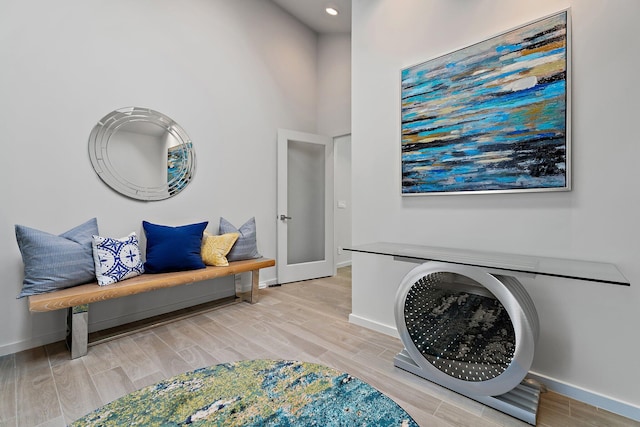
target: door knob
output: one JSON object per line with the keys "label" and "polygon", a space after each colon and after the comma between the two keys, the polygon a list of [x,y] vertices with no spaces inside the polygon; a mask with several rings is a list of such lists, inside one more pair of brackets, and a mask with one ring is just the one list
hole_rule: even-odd
{"label": "door knob", "polygon": [[293,219],[289,216],[287,216],[283,214],[280,215],[280,220],[284,221],[289,219]]}

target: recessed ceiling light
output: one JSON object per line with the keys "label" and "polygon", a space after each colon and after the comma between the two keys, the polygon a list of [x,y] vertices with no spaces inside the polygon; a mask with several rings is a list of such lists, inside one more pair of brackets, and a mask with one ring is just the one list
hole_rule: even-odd
{"label": "recessed ceiling light", "polygon": [[327,7],[325,10],[327,14],[334,16],[338,15],[338,10],[332,7]]}

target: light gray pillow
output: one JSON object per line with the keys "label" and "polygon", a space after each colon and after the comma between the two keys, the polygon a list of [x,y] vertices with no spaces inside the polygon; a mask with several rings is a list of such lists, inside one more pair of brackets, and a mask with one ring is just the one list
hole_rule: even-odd
{"label": "light gray pillow", "polygon": [[258,252],[257,248],[256,225],[254,216],[250,219],[238,229],[225,219],[220,217],[219,234],[234,233],[239,233],[239,237],[227,256],[228,261],[236,261],[250,259],[260,258],[263,256]]}
{"label": "light gray pillow", "polygon": [[24,265],[24,278],[22,291],[18,298],[52,291],[91,282],[96,280],[92,247],[93,235],[98,235],[97,219],[94,218],[58,236],[28,227],[20,225],[15,225],[16,238],[22,257]]}

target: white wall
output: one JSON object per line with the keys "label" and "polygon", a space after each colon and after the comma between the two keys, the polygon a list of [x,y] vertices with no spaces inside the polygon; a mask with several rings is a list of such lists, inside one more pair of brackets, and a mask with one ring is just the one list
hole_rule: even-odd
{"label": "white wall", "polygon": [[[541,320],[541,331],[532,371],[565,385],[621,402],[640,408],[637,362],[640,346],[637,330],[640,320],[640,250],[640,230],[636,223],[640,213],[637,189],[640,175],[636,164],[640,154],[636,127],[640,90],[636,80],[640,61],[637,52],[637,18],[640,14],[640,3],[635,0],[542,0],[534,2],[515,2],[508,0],[444,1],[434,0],[353,0],[352,64],[353,231],[354,245],[380,240],[600,261],[615,263],[632,283],[627,287],[541,277],[522,280],[537,306]],[[572,119],[573,191],[556,193],[439,196],[402,198],[400,194],[400,70],[565,8],[571,7],[573,27]],[[395,329],[387,295],[394,295],[406,265],[386,269],[378,263],[354,256],[353,314],[383,329]],[[367,274],[366,268],[378,269]]]}
{"label": "white wall", "polygon": [[333,137],[347,134],[351,132],[351,38],[350,34],[322,34],[318,40],[318,71],[317,90],[318,94],[317,117],[317,133]]}
{"label": "white wall", "polygon": [[338,267],[349,265],[352,255],[346,251],[337,252],[339,247],[351,245],[351,149],[350,143],[351,123],[351,34],[321,34],[318,41],[318,80],[317,84],[318,100],[317,116],[318,120],[318,134],[334,137],[334,178],[335,182],[334,191],[335,201],[344,201],[346,205],[345,209],[334,207],[334,242],[335,250],[334,257],[335,263]]}
{"label": "white wall", "polygon": [[[209,230],[216,233],[221,215],[239,226],[251,216],[256,216],[259,252],[268,257],[275,257],[275,168],[277,127],[314,132],[317,126],[317,35],[267,0],[193,0],[181,1],[157,0],[94,2],[66,0],[56,2],[4,0],[0,17],[0,118],[3,154],[0,180],[4,185],[0,210],[0,269],[2,273],[0,307],[0,355],[61,339],[64,335],[64,312],[29,314],[26,299],[16,300],[21,284],[23,267],[14,234],[14,224],[21,224],[58,234],[92,217],[97,217],[101,234],[120,237],[134,230],[142,235],[141,220],[173,225],[210,220]],[[193,141],[198,163],[194,181],[180,194],[166,201],[147,203],[126,199],[105,186],[91,168],[87,148],[88,135],[96,122],[111,110],[131,106],[150,107],[178,121]],[[187,305],[217,295],[210,282],[97,304],[90,309],[92,329],[150,314],[159,307]],[[261,275],[262,282],[275,279],[275,269],[266,269]],[[233,280],[215,282],[232,293]]]}

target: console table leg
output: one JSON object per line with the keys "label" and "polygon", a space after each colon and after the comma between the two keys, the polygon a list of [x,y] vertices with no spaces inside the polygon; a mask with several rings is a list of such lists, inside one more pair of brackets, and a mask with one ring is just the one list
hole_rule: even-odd
{"label": "console table leg", "polygon": [[66,342],[71,354],[71,358],[74,359],[83,356],[87,354],[88,338],[88,313],[89,305],[87,304],[77,306],[68,308],[67,319],[67,327]]}

